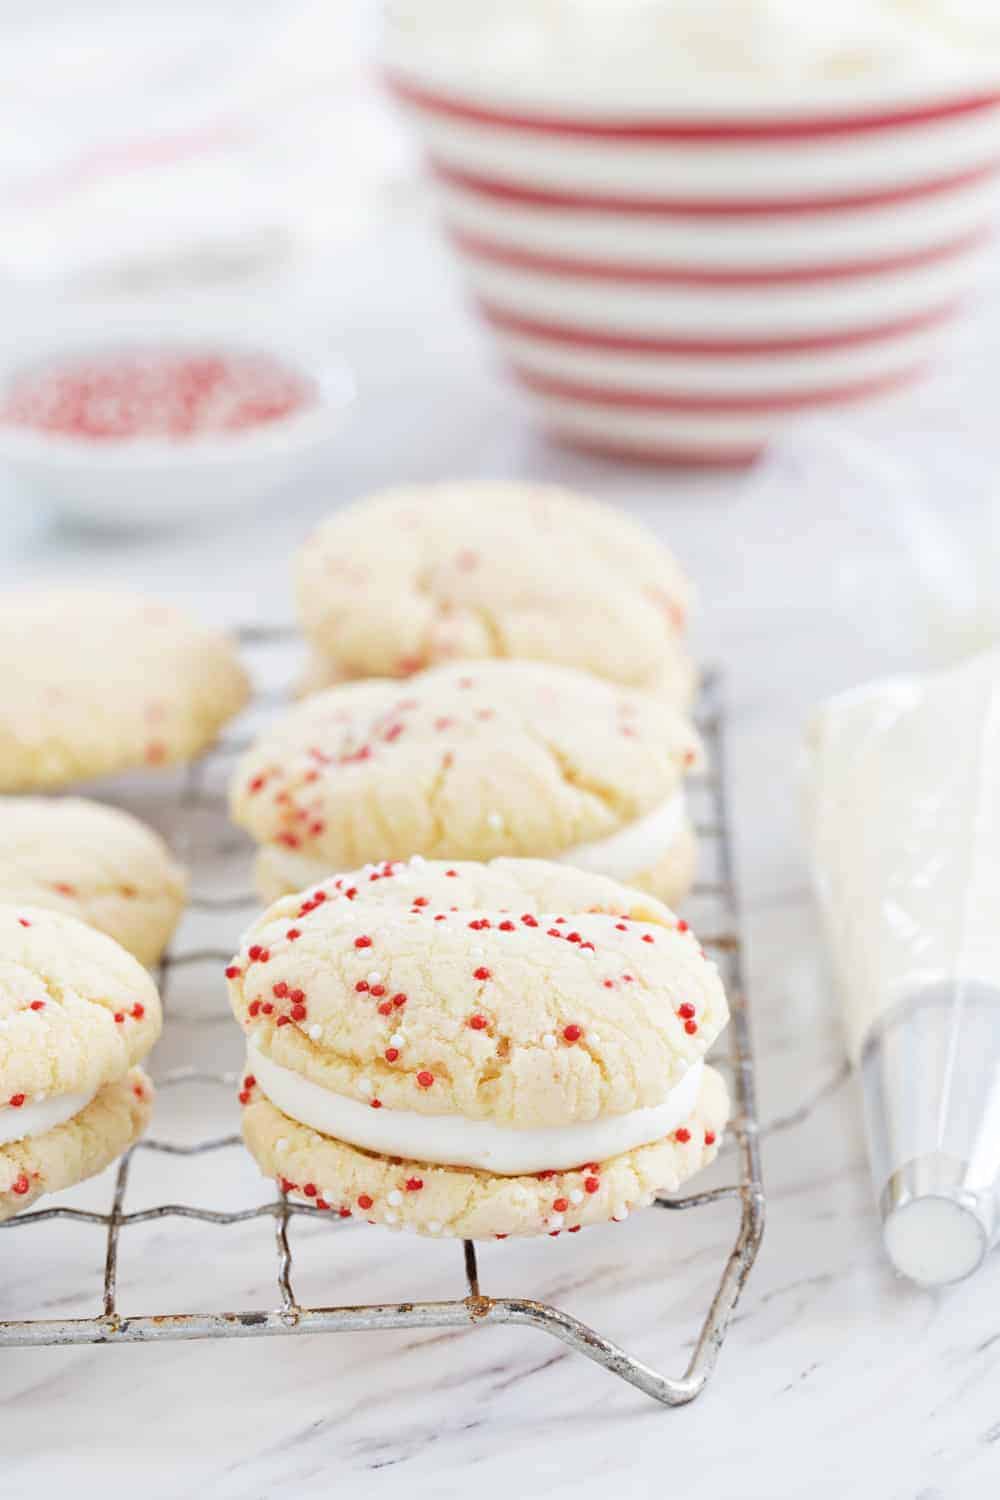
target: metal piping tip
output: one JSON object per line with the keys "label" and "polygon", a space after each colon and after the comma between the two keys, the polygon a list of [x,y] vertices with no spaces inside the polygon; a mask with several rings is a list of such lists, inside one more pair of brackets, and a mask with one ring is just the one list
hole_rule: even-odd
{"label": "metal piping tip", "polygon": [[882,1221],[885,1250],[897,1271],[923,1286],[943,1286],[966,1278],[979,1267],[997,1237],[1000,1216],[1000,987],[977,980],[955,980],[929,984],[905,996],[872,1027],[861,1055],[861,1074],[871,1169]]}

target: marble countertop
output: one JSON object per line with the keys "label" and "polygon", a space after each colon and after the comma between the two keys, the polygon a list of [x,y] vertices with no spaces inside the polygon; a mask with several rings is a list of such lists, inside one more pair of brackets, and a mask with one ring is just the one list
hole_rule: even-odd
{"label": "marble countertop", "polygon": [[[556,479],[585,487],[641,516],[675,547],[700,585],[699,652],[726,665],[731,719],[732,790],[757,1060],[768,1219],[765,1241],[709,1388],[693,1406],[669,1412],[537,1332],[516,1328],[106,1348],[10,1350],[0,1355],[0,1399],[5,1419],[0,1495],[133,1495],[162,1500],[196,1492],[207,1500],[329,1494],[420,1497],[665,1494],[771,1500],[813,1495],[938,1500],[995,1495],[1000,1465],[1000,1261],[942,1297],[897,1282],[880,1251],[854,1080],[847,1075],[796,827],[796,768],[803,715],[818,695],[909,659],[918,640],[895,514],[862,482],[842,483],[813,458],[792,454],[756,476],[668,476],[591,462],[544,447],[493,370],[436,247],[423,229],[356,266],[339,315],[339,340],[358,370],[360,402],[335,464],[283,507],[175,535],[95,537],[58,527],[28,498],[0,490],[0,582],[102,577],[192,602],[217,621],[291,618],[287,556],[319,515],[353,495],[387,481],[472,474]],[[680,1371],[733,1231],[732,1204],[690,1216],[645,1215],[574,1239],[484,1248],[483,1289],[552,1299],[662,1369]],[[171,1239],[157,1224],[136,1230],[123,1259],[121,1307],[133,1312],[211,1309],[224,1283],[231,1306],[265,1300],[272,1271],[267,1234],[187,1226]],[[298,1293],[313,1303],[456,1295],[458,1249],[376,1233],[329,1238],[302,1232]],[[3,1239],[3,1309],[67,1316],[96,1310],[79,1285],[99,1285],[101,1233],[56,1225]],[[199,1012],[194,989],[171,1021],[159,1067],[196,1057],[229,1059],[229,1033]],[[171,1167],[176,1195],[200,1201],[209,1190],[183,1161]],[[250,1180],[231,1159],[233,1191]]]}

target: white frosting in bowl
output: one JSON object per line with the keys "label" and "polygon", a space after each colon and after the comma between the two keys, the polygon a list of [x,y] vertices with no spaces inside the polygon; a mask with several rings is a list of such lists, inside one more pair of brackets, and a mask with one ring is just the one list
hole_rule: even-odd
{"label": "white frosting in bowl", "polygon": [[501,7],[483,0],[393,0],[388,4],[385,48],[389,64],[471,91],[490,86],[527,96],[591,95],[595,100],[615,90],[659,97],[660,105],[711,91],[768,99],[819,88],[825,96],[977,76],[1000,59],[1000,14],[992,0],[841,0],[834,6],[815,0],[506,0]]}
{"label": "white frosting in bowl", "polygon": [[[573,865],[583,870],[626,882],[656,866],[685,824],[686,802],[684,792],[680,790],[652,811],[605,838],[574,846],[551,857],[557,861]],[[296,891],[318,883],[334,872],[329,861],[272,846],[266,848],[265,855],[268,868]]]}
{"label": "white frosting in bowl", "polygon": [[660,1105],[588,1122],[550,1128],[514,1129],[485,1121],[387,1108],[372,1110],[370,1104],[338,1095],[267,1059],[251,1038],[248,1043],[247,1067],[263,1094],[285,1115],[322,1134],[374,1153],[440,1165],[475,1168],[503,1176],[573,1168],[590,1161],[601,1161],[664,1138],[690,1117],[697,1099],[703,1067],[701,1060],[692,1065]]}
{"label": "white frosting in bowl", "polygon": [[95,1096],[94,1091],[89,1093],[69,1093],[27,1101],[19,1107],[8,1104],[0,1109],[0,1146],[39,1136],[70,1120],[83,1111]]}

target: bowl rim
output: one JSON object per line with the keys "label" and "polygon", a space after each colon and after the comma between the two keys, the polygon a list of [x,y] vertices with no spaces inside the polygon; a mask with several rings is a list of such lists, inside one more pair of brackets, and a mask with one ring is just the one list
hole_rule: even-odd
{"label": "bowl rim", "polygon": [[794,138],[801,135],[836,135],[927,123],[988,110],[1000,104],[1000,58],[988,63],[971,58],[920,77],[815,81],[768,87],[766,78],[743,85],[731,78],[699,79],[696,87],[681,74],[654,83],[610,77],[586,80],[549,75],[534,80],[525,74],[503,76],[490,72],[488,64],[470,68],[468,58],[444,58],[415,45],[384,43],[379,65],[384,84],[398,99],[421,112],[472,124],[585,136],[589,134],[672,140]]}

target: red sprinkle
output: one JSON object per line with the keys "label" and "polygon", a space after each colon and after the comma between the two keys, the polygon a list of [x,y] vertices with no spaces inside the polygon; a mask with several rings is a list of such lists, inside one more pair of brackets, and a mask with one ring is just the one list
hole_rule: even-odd
{"label": "red sprinkle", "polygon": [[676,930],[681,933],[687,932],[689,929],[689,924],[684,920],[678,920]]}
{"label": "red sprinkle", "polygon": [[301,1191],[308,1197],[316,1197],[319,1191],[313,1183],[306,1183]]}
{"label": "red sprinkle", "polygon": [[369,991],[369,985],[367,981],[363,980],[359,980],[355,985],[355,991],[358,993],[364,993]]}
{"label": "red sprinkle", "polygon": [[432,1086],[434,1082],[434,1075],[425,1069],[417,1073],[417,1081],[420,1086],[424,1088],[428,1088]]}
{"label": "red sprinkle", "polygon": [[290,1014],[293,1021],[300,1022],[306,1018],[307,1012],[306,1007],[300,1003],[292,1006]]}
{"label": "red sprinkle", "polygon": [[8,1102],[11,1107],[15,1108],[19,1108],[24,1105],[26,1098],[25,1094],[21,1093],[18,1093],[11,1096]]}
{"label": "red sprinkle", "polygon": [[26,928],[30,928],[31,924],[27,919],[22,918],[18,918],[19,923],[22,927]]}
{"label": "red sprinkle", "polygon": [[[137,1003],[133,1008],[131,1012],[132,1017],[137,1020],[141,1020],[145,1014],[145,1008],[141,1003]],[[43,1002],[37,1002],[40,1007]]]}
{"label": "red sprinkle", "polygon": [[261,1009],[261,1003],[259,1000],[255,1000],[248,1006],[248,1013],[251,1018],[253,1018],[257,1016]]}
{"label": "red sprinkle", "polygon": [[273,986],[273,993],[276,998],[283,998],[288,995],[290,989],[286,981],[280,981]]}
{"label": "red sprinkle", "polygon": [[282,420],[316,401],[312,384],[291,367],[268,355],[209,348],[201,350],[164,349],[68,358],[59,365],[24,374],[13,383],[5,404],[4,419],[20,426],[64,435],[100,446],[143,438],[190,439],[213,433],[234,433]]}
{"label": "red sprinkle", "polygon": [[648,944],[653,944],[655,941],[654,937],[650,934],[642,934],[642,941]]}
{"label": "red sprinkle", "polygon": [[392,1003],[395,1008],[401,1008],[407,1004],[407,997],[405,993],[397,993],[392,999]]}
{"label": "red sprinkle", "polygon": [[250,961],[254,962],[259,960],[263,951],[260,945],[255,944],[250,947],[248,951],[248,957]]}
{"label": "red sprinkle", "polygon": [[230,965],[225,970],[225,977],[228,979],[234,979],[241,976],[242,971],[237,965]]}
{"label": "red sprinkle", "polygon": [[381,984],[376,984],[371,987],[370,993],[375,998],[379,998],[385,995],[385,986]]}
{"label": "red sprinkle", "polygon": [[393,1004],[391,1000],[387,1000],[380,1003],[377,1008],[379,1014],[386,1016],[391,1014],[393,1009]]}
{"label": "red sprinkle", "polygon": [[286,937],[288,941],[293,942],[297,940],[301,935],[300,930],[296,928],[291,928],[286,933]]}
{"label": "red sprinkle", "polygon": [[471,1015],[467,1024],[472,1030],[482,1030],[486,1028],[488,1024],[487,1018],[479,1013]]}
{"label": "red sprinkle", "polygon": [[557,1213],[565,1213],[569,1207],[569,1200],[563,1196],[553,1201],[553,1210]]}
{"label": "red sprinkle", "polygon": [[117,1024],[123,1024],[125,1020],[125,1016],[124,1013],[118,1012],[114,1014],[113,1020]]}
{"label": "red sprinkle", "polygon": [[473,976],[476,980],[483,981],[489,980],[492,977],[491,972],[488,968],[481,966],[475,970]]}
{"label": "red sprinkle", "polygon": [[385,1059],[390,1063],[394,1063],[398,1058],[400,1054],[398,1049],[394,1047],[390,1047],[384,1052]]}
{"label": "red sprinkle", "polygon": [[520,917],[522,924],[532,928],[537,928],[538,924],[537,918],[530,914],[525,914]]}
{"label": "red sprinkle", "polygon": [[12,1186],[12,1191],[18,1195],[24,1195],[29,1191],[30,1183],[26,1174],[22,1172],[15,1181]]}
{"label": "red sprinkle", "polygon": [[246,1089],[252,1089],[256,1084],[256,1080],[254,1075],[245,1075],[243,1082],[243,1087]]}
{"label": "red sprinkle", "polygon": [[368,1211],[373,1205],[373,1200],[368,1194],[360,1194],[357,1200],[358,1206],[363,1210]]}
{"label": "red sprinkle", "polygon": [[696,1034],[698,1030],[697,1022],[693,1020],[689,1020],[685,1022],[684,1028],[686,1033],[690,1035]]}
{"label": "red sprinkle", "polygon": [[679,1005],[677,1014],[684,1019],[690,1019],[694,1017],[696,1013],[695,1007],[691,1002],[686,1002]]}
{"label": "red sprinkle", "polygon": [[372,947],[372,940],[370,936],[362,935],[355,939],[354,945],[356,949],[366,949]]}
{"label": "red sprinkle", "polygon": [[424,1184],[421,1178],[413,1177],[406,1180],[405,1187],[407,1191],[414,1192],[422,1190]]}
{"label": "red sprinkle", "polygon": [[585,1179],[584,1184],[585,1191],[589,1194],[593,1194],[600,1190],[600,1182],[598,1178],[592,1176]]}
{"label": "red sprinkle", "polygon": [[704,1134],[704,1142],[706,1146],[710,1146],[714,1144],[716,1139],[716,1134],[712,1131],[706,1130]]}
{"label": "red sprinkle", "polygon": [[380,1109],[382,1106],[380,1099],[374,1098],[370,1102],[370,1106],[374,1109]]}
{"label": "red sprinkle", "polygon": [[[36,1000],[30,1003],[30,1009],[35,1012],[40,1011],[45,1008],[45,1002],[41,1000]],[[141,1005],[139,1011],[140,1017],[143,1012]],[[131,1013],[135,1016],[135,1010]]]}
{"label": "red sprinkle", "polygon": [[509,920],[505,920],[499,924],[499,930],[501,931],[508,932],[516,930],[515,923]]}
{"label": "red sprinkle", "polygon": [[680,1127],[675,1132],[675,1138],[679,1143],[683,1144],[690,1141],[690,1131],[685,1127]]}
{"label": "red sprinkle", "polygon": [[563,1029],[563,1036],[566,1041],[571,1044],[579,1041],[583,1034],[583,1028],[576,1024],[570,1024]]}

